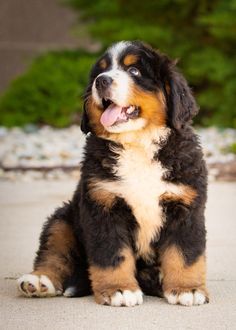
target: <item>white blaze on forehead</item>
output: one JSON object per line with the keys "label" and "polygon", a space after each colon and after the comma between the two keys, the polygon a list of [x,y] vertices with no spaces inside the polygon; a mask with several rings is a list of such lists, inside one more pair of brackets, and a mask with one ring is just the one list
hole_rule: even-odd
{"label": "white blaze on forehead", "polygon": [[[97,77],[104,75],[111,77],[114,81],[111,87],[110,92],[110,99],[115,103],[120,106],[129,106],[128,101],[128,97],[130,92],[130,88],[132,83],[132,80],[127,72],[126,72],[120,67],[118,62],[120,54],[125,50],[130,43],[123,41],[114,45],[107,50],[111,58],[112,64],[111,69],[100,74]],[[92,88],[92,94],[94,99],[97,104],[101,105],[101,99],[98,94],[94,81]]]}
{"label": "white blaze on forehead", "polygon": [[131,43],[127,41],[122,41],[115,44],[108,49],[108,53],[109,53],[112,59],[112,64],[114,68],[117,67],[118,67],[118,60],[120,55],[127,47],[131,45]]}

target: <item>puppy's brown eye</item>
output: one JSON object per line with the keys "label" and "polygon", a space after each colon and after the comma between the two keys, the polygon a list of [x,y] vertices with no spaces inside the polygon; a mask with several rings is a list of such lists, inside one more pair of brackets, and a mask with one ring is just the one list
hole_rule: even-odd
{"label": "puppy's brown eye", "polygon": [[140,76],[141,74],[139,70],[135,67],[129,67],[127,71],[132,75],[136,76]]}

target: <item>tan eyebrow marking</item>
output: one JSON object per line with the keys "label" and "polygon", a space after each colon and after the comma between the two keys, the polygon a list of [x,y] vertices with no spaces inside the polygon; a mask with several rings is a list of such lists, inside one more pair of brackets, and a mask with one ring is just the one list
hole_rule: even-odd
{"label": "tan eyebrow marking", "polygon": [[126,66],[127,66],[137,63],[138,59],[138,56],[133,54],[128,54],[124,59],[123,61]]}
{"label": "tan eyebrow marking", "polygon": [[99,63],[100,68],[105,69],[108,67],[108,64],[106,60],[104,59],[102,59]]}

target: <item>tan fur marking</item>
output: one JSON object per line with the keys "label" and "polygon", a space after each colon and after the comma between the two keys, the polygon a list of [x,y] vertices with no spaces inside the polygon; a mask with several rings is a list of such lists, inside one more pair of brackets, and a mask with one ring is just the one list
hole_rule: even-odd
{"label": "tan fur marking", "polygon": [[177,293],[185,292],[198,289],[207,294],[207,291],[205,286],[206,280],[206,271],[205,256],[200,256],[195,263],[189,266],[186,264],[183,256],[178,249],[174,245],[165,250],[161,257],[161,268],[163,275],[163,291],[166,293],[176,292]]}
{"label": "tan fur marking", "polygon": [[32,274],[39,275],[44,275],[48,276],[53,283],[57,289],[62,289],[62,282],[65,277],[71,274],[73,266],[73,264],[69,257],[69,252],[72,248],[76,249],[75,244],[76,244],[74,235],[69,225],[65,223],[61,222],[56,222],[50,229],[49,233],[50,235],[46,244],[47,248],[43,253],[39,262],[35,266],[35,268]]}
{"label": "tan fur marking", "polygon": [[127,103],[132,104],[139,106],[141,109],[141,117],[145,119],[150,123],[148,124],[153,124],[157,126],[158,127],[163,127],[167,124],[166,123],[165,97],[161,92],[157,93],[145,91],[140,90],[137,86],[134,85],[132,89],[132,94],[129,99]]}
{"label": "tan fur marking", "polygon": [[118,290],[131,290],[133,291],[139,289],[137,281],[135,278],[135,260],[133,254],[130,249],[127,248],[122,251],[121,255],[125,258],[118,267],[101,268],[97,266],[90,266],[89,270],[90,278],[92,283],[92,287],[94,294],[96,302],[101,304],[110,303],[111,296]]}
{"label": "tan fur marking", "polygon": [[128,54],[124,59],[123,61],[126,66],[129,66],[134,64],[137,63],[138,59],[138,56],[133,54]]}
{"label": "tan fur marking", "polygon": [[114,204],[116,197],[116,195],[100,187],[100,182],[97,180],[91,180],[89,184],[89,193],[90,197],[94,200],[100,205],[104,206],[105,209],[110,209]]}
{"label": "tan fur marking", "polygon": [[193,202],[197,195],[197,193],[194,189],[189,186],[183,185],[178,185],[179,189],[180,187],[180,192],[181,193],[177,194],[170,192],[166,192],[160,196],[160,200],[163,201],[179,201],[189,206]]}
{"label": "tan fur marking", "polygon": [[99,63],[100,68],[104,69],[105,70],[108,66],[108,64],[106,60],[104,59],[102,59]]}
{"label": "tan fur marking", "polygon": [[63,222],[56,222],[50,229],[49,233],[51,234],[49,237],[47,245],[50,250],[55,250],[55,252],[60,252],[66,255],[71,248],[71,247],[75,245],[75,238],[71,228],[69,225]]}

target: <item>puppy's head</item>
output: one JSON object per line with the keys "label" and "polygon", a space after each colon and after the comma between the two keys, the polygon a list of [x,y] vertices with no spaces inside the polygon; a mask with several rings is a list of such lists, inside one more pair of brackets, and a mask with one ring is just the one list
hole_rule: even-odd
{"label": "puppy's head", "polygon": [[126,42],[120,42],[111,46],[93,67],[90,77],[90,81],[86,92],[84,104],[84,111],[81,124],[81,128],[84,133],[91,132],[99,136],[105,137],[114,134],[120,134],[127,132],[143,130],[151,125],[157,128],[169,126],[178,130],[185,126],[197,112],[197,107],[186,81],[181,74],[177,72],[173,63],[165,56],[154,50],[149,46],[137,41],[133,42],[128,41]]}

